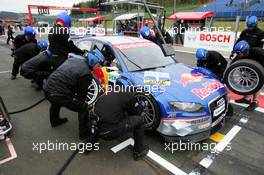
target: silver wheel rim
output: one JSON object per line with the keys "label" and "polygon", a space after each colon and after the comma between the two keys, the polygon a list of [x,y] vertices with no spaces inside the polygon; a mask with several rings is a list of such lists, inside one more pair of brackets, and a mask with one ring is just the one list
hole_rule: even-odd
{"label": "silver wheel rim", "polygon": [[88,91],[86,99],[86,103],[89,105],[90,105],[95,102],[95,101],[97,98],[99,92],[99,88],[98,85],[94,79],[93,78],[92,82],[88,88]]}
{"label": "silver wheel rim", "polygon": [[253,69],[249,67],[245,66],[240,66],[235,68],[229,73],[228,78],[229,85],[230,85],[232,89],[238,92],[246,93],[251,91],[255,89],[258,86],[259,82],[259,77],[256,71]]}
{"label": "silver wheel rim", "polygon": [[140,94],[139,94],[137,95],[136,96],[137,102],[144,102],[146,105],[143,110],[143,113],[142,114],[144,119],[145,127],[147,128],[151,127],[154,123],[155,122],[156,114],[154,105],[151,100],[144,95]]}

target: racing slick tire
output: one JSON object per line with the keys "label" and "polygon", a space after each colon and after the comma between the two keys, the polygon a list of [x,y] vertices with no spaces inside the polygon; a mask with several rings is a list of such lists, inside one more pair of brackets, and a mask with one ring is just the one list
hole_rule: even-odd
{"label": "racing slick tire", "polygon": [[263,87],[264,81],[264,68],[261,64],[254,60],[246,59],[242,59],[234,62],[228,67],[225,73],[224,77],[224,81],[229,90],[239,95],[251,95],[257,92]]}
{"label": "racing slick tire", "polygon": [[135,96],[138,102],[144,102],[145,105],[143,109],[142,115],[144,118],[145,126],[145,130],[156,130],[158,127],[160,123],[160,112],[159,107],[157,103],[153,98],[151,95],[147,95],[142,93],[137,93]]}
{"label": "racing slick tire", "polygon": [[91,106],[96,102],[97,98],[101,96],[103,93],[103,89],[100,81],[97,77],[93,76],[92,83],[89,85],[88,90],[87,96],[85,102],[90,106]]}

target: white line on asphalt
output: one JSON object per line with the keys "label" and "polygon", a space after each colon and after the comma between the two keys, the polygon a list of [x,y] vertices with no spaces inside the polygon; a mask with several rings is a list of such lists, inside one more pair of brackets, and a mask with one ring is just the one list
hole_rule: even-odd
{"label": "white line on asphalt", "polygon": [[110,149],[115,153],[116,153],[130,145],[134,146],[132,145],[134,145],[134,140],[131,138],[119,144],[112,148]]}
{"label": "white line on asphalt", "polygon": [[169,162],[158,155],[150,150],[149,151],[147,155],[147,156],[159,164],[163,167],[167,169],[169,171],[175,175],[187,175],[187,173],[186,173]]}
{"label": "white line on asphalt", "polygon": [[[187,173],[186,173],[172,164],[155,153],[152,151],[150,149],[147,155],[149,158],[156,162],[160,165],[165,168],[172,173],[176,175],[187,175]],[[115,153],[116,153],[120,151],[128,146],[133,146],[134,144],[134,140],[131,138],[130,138],[125,141],[119,144],[112,148],[110,149]]]}
{"label": "white line on asphalt", "polygon": [[[249,105],[237,103],[233,100],[230,100],[230,103],[243,107],[247,108],[246,107]],[[254,110],[262,113],[264,113],[264,109],[259,107]]]}
{"label": "white line on asphalt", "polygon": [[225,135],[225,136],[222,141],[221,141],[215,146],[214,150],[217,150],[218,152],[222,152],[226,147],[233,139],[238,133],[241,129],[241,127],[236,125]]}
{"label": "white line on asphalt", "polygon": [[[224,136],[224,137],[214,148],[212,151],[217,152],[217,154],[221,153],[226,147],[234,138],[239,132],[242,128],[240,126],[236,125]],[[209,168],[210,166],[213,162],[214,158],[208,156],[201,161],[200,164],[201,165],[206,168]],[[239,122],[244,124],[248,122],[248,119],[244,118],[241,118]]]}
{"label": "white line on asphalt", "polygon": [[1,71],[0,74],[9,73],[11,73],[11,71]]}

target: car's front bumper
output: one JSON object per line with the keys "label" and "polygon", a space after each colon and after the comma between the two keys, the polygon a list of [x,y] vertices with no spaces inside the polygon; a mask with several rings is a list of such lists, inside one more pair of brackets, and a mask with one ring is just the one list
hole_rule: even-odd
{"label": "car's front bumper", "polygon": [[[213,100],[208,104],[208,108],[210,109],[208,116],[206,116],[195,118],[196,117],[192,118],[185,117],[181,119],[177,118],[172,119],[166,118],[162,120],[161,121],[159,126],[157,129],[158,132],[166,138],[170,140],[199,141],[209,138],[212,133],[216,132],[223,127],[228,109],[229,103],[226,95],[223,95]],[[217,106],[218,102],[222,102],[220,106],[221,107]],[[225,108],[224,105],[222,105],[225,104]]]}
{"label": "car's front bumper", "polygon": [[173,136],[165,135],[161,133],[160,133],[167,141],[172,142],[176,142],[180,141],[185,142],[197,142],[202,141],[207,139],[213,134],[219,131],[225,124],[225,118],[223,118],[219,123],[212,127],[208,129],[197,133],[184,136],[179,136],[177,135]]}

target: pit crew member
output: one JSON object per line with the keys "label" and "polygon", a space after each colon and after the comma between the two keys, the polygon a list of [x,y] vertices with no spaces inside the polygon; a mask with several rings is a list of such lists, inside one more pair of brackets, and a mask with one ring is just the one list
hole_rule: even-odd
{"label": "pit crew member", "polygon": [[101,61],[102,61],[100,57],[97,57],[97,54],[90,52],[86,58],[76,55],[72,55],[55,71],[51,74],[47,81],[44,85],[43,89],[45,93],[46,98],[50,101],[51,105],[50,110],[50,122],[52,127],[58,126],[68,121],[67,118],[60,118],[60,111],[61,107],[65,107],[73,111],[78,112],[79,128],[79,137],[81,141],[87,138],[89,132],[87,127],[88,118],[87,120],[88,105],[85,101],[87,94],[88,88],[91,82],[93,77],[91,71],[93,69],[100,67]]}
{"label": "pit crew member", "polygon": [[48,46],[48,44],[46,40],[41,39],[41,40],[38,41],[37,44],[33,42],[32,43],[28,43],[20,47],[14,51],[14,61],[11,76],[11,80],[15,80],[18,73],[19,73],[19,69],[22,64],[33,57],[37,55],[42,51],[46,50]]}
{"label": "pit crew member", "polygon": [[142,104],[138,104],[134,95],[134,93],[130,92],[108,92],[107,94],[100,97],[97,101],[94,108],[94,113],[98,116],[99,120],[97,124],[99,129],[98,130],[98,137],[107,140],[112,140],[124,135],[124,134],[129,132],[133,132],[135,143],[133,151],[133,158],[136,160],[140,159],[148,153],[149,149],[144,143],[144,121],[142,116],[140,116],[143,108]]}
{"label": "pit crew member", "polygon": [[197,66],[200,67],[204,67],[210,70],[221,79],[223,78],[223,75],[225,70],[227,66],[227,62],[226,60],[219,52],[215,51],[207,51],[206,49],[200,48],[196,50]]}
{"label": "pit crew member", "polygon": [[57,16],[55,25],[53,27],[50,31],[48,38],[50,44],[49,49],[51,51],[54,63],[53,68],[54,66],[54,69],[58,68],[67,58],[68,57],[68,53],[73,53],[79,55],[83,55],[86,57],[85,51],[80,50],[79,48],[75,46],[72,40],[69,40],[69,36],[71,24],[71,19],[69,15],[67,13],[63,12],[64,13],[61,13]]}
{"label": "pit crew member", "polygon": [[[249,43],[244,40],[242,40],[235,45],[234,50],[234,51],[237,55],[237,57],[232,61],[234,61],[238,59],[243,59],[248,58],[246,59],[251,59],[253,58],[259,62],[263,65],[264,65],[264,50],[260,48],[256,47],[250,48],[250,47]],[[235,102],[249,104],[249,105],[246,109],[247,111],[251,111],[255,110],[258,106],[258,98],[260,94],[261,91],[257,92],[258,93],[253,94],[253,100],[251,101],[248,96],[246,96],[241,99],[235,101]]]}

